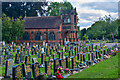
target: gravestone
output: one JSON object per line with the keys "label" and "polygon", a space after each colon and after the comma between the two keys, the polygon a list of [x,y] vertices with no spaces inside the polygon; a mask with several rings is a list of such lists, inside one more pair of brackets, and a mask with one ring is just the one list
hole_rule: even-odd
{"label": "gravestone", "polygon": [[23,70],[23,77],[25,77],[27,79],[31,79],[31,65],[29,64],[22,64]]}
{"label": "gravestone", "polygon": [[81,52],[80,54],[80,60],[82,63],[83,57],[82,58],[83,54]]}
{"label": "gravestone", "polygon": [[0,66],[4,65],[5,64],[4,61],[5,60],[3,55],[1,56],[0,57]]}
{"label": "gravestone", "polygon": [[8,59],[13,59],[13,54],[9,54],[8,57]]}
{"label": "gravestone", "polygon": [[70,68],[70,57],[68,56],[66,56],[66,68]]}
{"label": "gravestone", "polygon": [[77,60],[81,61],[80,60],[80,53],[78,53],[77,56]]}
{"label": "gravestone", "polygon": [[86,56],[87,55],[83,54],[83,61],[86,62]]}
{"label": "gravestone", "polygon": [[20,65],[16,65],[14,66],[13,67],[13,72],[12,76],[13,80],[17,80],[22,78],[23,76],[22,77],[23,73],[22,75],[23,71],[22,73],[22,67]]}
{"label": "gravestone", "polygon": [[96,53],[96,59],[98,59],[98,52],[97,49],[95,55]]}
{"label": "gravestone", "polygon": [[32,67],[33,76],[35,80],[39,80],[40,78],[40,72],[39,63],[34,63],[33,62]]}
{"label": "gravestone", "polygon": [[13,59],[8,59],[6,62],[5,75],[5,77],[10,78],[10,74],[12,74],[12,68],[14,63]]}
{"label": "gravestone", "polygon": [[20,62],[23,62],[21,63],[25,62],[25,61],[24,57],[25,59],[25,55],[23,51],[21,51],[20,56]]}
{"label": "gravestone", "polygon": [[45,73],[47,73],[48,78],[51,77],[52,77],[52,65],[51,61],[45,61]]}
{"label": "gravestone", "polygon": [[59,66],[59,62],[58,58],[55,58],[54,61],[54,73],[58,71],[57,70]]}
{"label": "gravestone", "polygon": [[26,55],[25,60],[25,64],[30,64],[30,55]]}
{"label": "gravestone", "polygon": [[39,51],[38,54],[38,58],[42,58],[41,57],[40,54],[41,56],[41,51]]}
{"label": "gravestone", "polygon": [[41,54],[41,64],[45,64],[45,62],[44,62],[46,59],[46,55],[43,51]]}
{"label": "gravestone", "polygon": [[32,58],[32,62],[35,63],[37,62],[38,64],[37,58]]}
{"label": "gravestone", "polygon": [[15,63],[18,64],[19,64],[20,54],[17,53],[15,57]]}
{"label": "gravestone", "polygon": [[91,60],[94,61],[94,52],[92,52],[91,55]]}
{"label": "gravestone", "polygon": [[106,50],[104,48],[103,55],[106,55]]}
{"label": "gravestone", "polygon": [[63,71],[65,68],[65,63],[64,59],[60,59],[59,61],[61,67],[62,65]]}
{"label": "gravestone", "polygon": [[72,69],[76,68],[75,67],[75,58],[76,57],[72,56]]}

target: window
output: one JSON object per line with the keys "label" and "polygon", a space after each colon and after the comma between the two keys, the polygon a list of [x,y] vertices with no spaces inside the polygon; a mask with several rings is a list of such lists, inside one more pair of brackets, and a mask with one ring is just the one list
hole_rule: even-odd
{"label": "window", "polygon": [[26,30],[25,33],[23,35],[23,40],[30,40],[29,34]]}
{"label": "window", "polygon": [[48,38],[50,40],[56,40],[56,37],[54,32],[50,32]]}
{"label": "window", "polygon": [[66,19],[64,19],[64,23],[66,23]]}
{"label": "window", "polygon": [[35,40],[43,40],[43,39],[42,35],[40,31],[36,32],[35,36]]}
{"label": "window", "polygon": [[71,21],[69,17],[68,19],[68,23],[72,22]]}
{"label": "window", "polygon": [[76,29],[76,26],[74,26],[74,29]]}

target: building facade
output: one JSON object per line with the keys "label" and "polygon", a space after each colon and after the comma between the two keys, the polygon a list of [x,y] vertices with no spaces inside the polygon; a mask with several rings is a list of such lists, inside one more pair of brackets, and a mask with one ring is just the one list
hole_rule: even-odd
{"label": "building facade", "polygon": [[34,17],[28,17],[24,18],[25,22],[25,32],[23,36],[24,37],[19,37],[19,40],[17,40],[18,43],[23,42],[28,42],[33,43],[33,42],[37,43],[41,43],[42,44],[43,42],[51,44],[58,43],[65,43],[63,42],[68,41],[73,42],[78,41],[78,37],[77,24],[77,16],[76,9],[71,9],[73,10],[68,10],[62,11],[61,15],[59,16],[50,16]]}

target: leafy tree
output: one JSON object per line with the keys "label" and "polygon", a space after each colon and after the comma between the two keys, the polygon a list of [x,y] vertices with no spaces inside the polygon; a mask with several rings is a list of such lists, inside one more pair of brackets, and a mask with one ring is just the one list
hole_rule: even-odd
{"label": "leafy tree", "polygon": [[[65,10],[69,9],[67,10],[72,9],[73,9],[73,7],[71,3],[66,1],[62,2],[58,3],[60,2],[54,2],[50,3],[50,5],[48,7],[47,15],[52,16],[60,16],[62,11]],[[77,23],[79,19],[77,15]]]}
{"label": "leafy tree", "polygon": [[23,22],[22,17],[20,17],[16,19],[8,17],[4,14],[3,13],[2,20],[2,40],[8,43],[9,43],[16,40],[16,38],[23,35],[24,31],[24,20]]}
{"label": "leafy tree", "polygon": [[42,16],[46,14],[47,14],[47,9],[46,11],[45,7],[48,6],[48,2],[3,2],[2,5],[2,12],[4,13],[11,18],[13,17],[14,18],[19,18],[19,16],[22,16],[24,19],[25,16],[29,17],[34,16],[38,16],[38,13]]}
{"label": "leafy tree", "polygon": [[113,19],[109,14],[109,16],[105,16],[105,17],[99,19],[99,21],[96,21],[91,27],[91,29],[87,30],[86,34],[88,34],[86,35],[90,37],[88,38],[94,39],[99,38],[97,39],[102,39],[103,37],[103,36],[108,39],[112,39],[113,37],[117,38],[118,34],[118,20],[117,19]]}

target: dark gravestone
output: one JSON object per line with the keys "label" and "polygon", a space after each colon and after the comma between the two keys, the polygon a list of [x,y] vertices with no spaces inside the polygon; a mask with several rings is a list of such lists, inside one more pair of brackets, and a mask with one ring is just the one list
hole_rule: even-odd
{"label": "dark gravestone", "polygon": [[26,55],[25,60],[25,64],[30,64],[30,55]]}
{"label": "dark gravestone", "polygon": [[106,55],[106,50],[104,48],[103,55]]}
{"label": "dark gravestone", "polygon": [[96,59],[98,59],[98,52],[97,49],[95,55],[96,53]]}
{"label": "dark gravestone", "polygon": [[33,62],[32,67],[33,76],[35,80],[39,80],[40,78],[40,72],[39,63],[34,63]]}
{"label": "dark gravestone", "polygon": [[19,54],[20,53],[20,49],[17,49],[17,53]]}
{"label": "dark gravestone", "polygon": [[97,44],[95,47],[95,50],[97,50]]}
{"label": "dark gravestone", "polygon": [[71,50],[69,50],[69,57],[73,56],[72,55]]}
{"label": "dark gravestone", "polygon": [[46,56],[48,56],[48,48],[46,48]]}
{"label": "dark gravestone", "polygon": [[48,78],[51,77],[52,77],[52,63],[49,61],[45,61],[45,73],[47,73]]}
{"label": "dark gravestone", "polygon": [[66,68],[70,68],[70,57],[68,56],[66,56]]}
{"label": "dark gravestone", "polygon": [[5,77],[10,77],[10,74],[12,74],[12,68],[14,63],[13,59],[8,59],[6,62],[5,75]]}
{"label": "dark gravestone", "polygon": [[13,72],[12,77],[13,75],[13,80],[18,80],[22,78],[23,76],[22,77],[23,73],[22,75],[23,71],[22,73],[22,67],[19,65],[15,65],[17,66],[13,66]]}
{"label": "dark gravestone", "polygon": [[38,63],[37,58],[32,58],[32,62],[34,63]]}
{"label": "dark gravestone", "polygon": [[80,54],[80,60],[82,63],[83,57],[82,58],[83,54],[81,52]]}
{"label": "dark gravestone", "polygon": [[88,61],[92,60],[90,58],[90,53],[88,53]]}
{"label": "dark gravestone", "polygon": [[61,59],[61,52],[57,53],[59,54],[59,59]]}
{"label": "dark gravestone", "polygon": [[17,53],[15,57],[15,63],[19,64],[20,54]]}
{"label": "dark gravestone", "polygon": [[27,79],[31,79],[31,65],[29,64],[22,64],[23,70],[23,76]]}
{"label": "dark gravestone", "polygon": [[50,55],[52,55],[53,51],[54,50],[50,48]]}
{"label": "dark gravestone", "polygon": [[53,61],[55,58],[55,54],[53,54]]}
{"label": "dark gravestone", "polygon": [[42,58],[41,57],[40,54],[41,56],[41,51],[39,51],[38,54],[38,58]]}
{"label": "dark gravestone", "polygon": [[44,62],[46,59],[46,54],[43,52],[42,51],[41,58],[41,64],[46,64]]}
{"label": "dark gravestone", "polygon": [[54,73],[58,71],[57,70],[59,66],[59,62],[58,58],[55,58],[54,61]]}
{"label": "dark gravestone", "polygon": [[77,60],[81,61],[80,60],[80,53],[78,53],[77,56]]}
{"label": "dark gravestone", "polygon": [[25,56],[25,55],[23,51],[21,51],[20,56],[20,62],[25,62],[25,58],[24,60]]}
{"label": "dark gravestone", "polygon": [[77,56],[78,50],[76,46],[75,49],[75,56]]}
{"label": "dark gravestone", "polygon": [[92,52],[91,55],[91,60],[94,61],[94,52]]}
{"label": "dark gravestone", "polygon": [[63,71],[65,68],[65,63],[64,59],[60,59],[59,61],[61,67],[62,65]]}
{"label": "dark gravestone", "polygon": [[91,45],[92,50],[93,52],[93,42]]}
{"label": "dark gravestone", "polygon": [[83,61],[86,62],[86,54],[83,54]]}
{"label": "dark gravestone", "polygon": [[76,57],[72,56],[72,69],[76,68],[75,67],[75,58]]}

